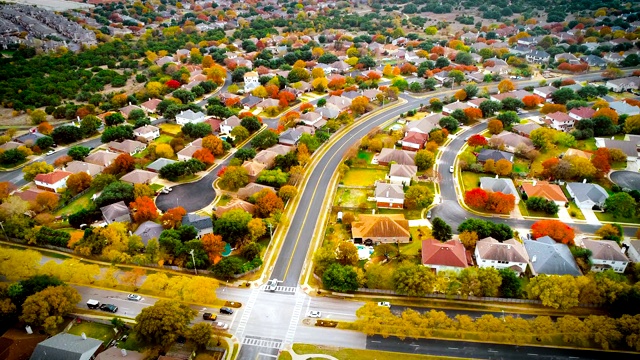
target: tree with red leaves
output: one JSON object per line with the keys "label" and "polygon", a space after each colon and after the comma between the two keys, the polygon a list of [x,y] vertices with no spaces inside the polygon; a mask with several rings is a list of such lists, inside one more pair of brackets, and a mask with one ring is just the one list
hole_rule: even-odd
{"label": "tree with red leaves", "polygon": [[478,119],[482,118],[482,111],[478,108],[477,108],[470,107],[463,110],[466,116],[469,121],[474,121]]}
{"label": "tree with red leaves", "polygon": [[278,86],[277,86],[273,84],[269,84],[265,86],[265,89],[269,97],[273,99],[277,99],[278,98],[279,90]]}
{"label": "tree with red leaves", "polygon": [[104,173],[115,175],[120,174],[124,174],[129,172],[135,169],[135,159],[129,154],[123,153],[118,156],[111,165],[104,169]]}
{"label": "tree with red leaves", "polygon": [[523,97],[522,101],[524,104],[526,108],[533,108],[537,106],[542,103],[542,98],[536,95],[528,95]]}
{"label": "tree with red leaves", "polygon": [[198,150],[191,156],[194,158],[201,161],[207,165],[208,166],[212,165],[214,162],[215,158],[213,154],[206,148],[202,148]]}
{"label": "tree with red leaves", "polygon": [[488,200],[485,207],[485,210],[497,213],[503,214],[507,214],[511,212],[515,207],[515,196],[512,194],[506,194],[499,192],[490,192],[488,195]]}
{"label": "tree with red leaves", "polygon": [[167,81],[165,84],[168,88],[173,89],[177,89],[181,86],[180,82],[177,81],[172,79],[172,80]]}
{"label": "tree with red leaves", "polygon": [[609,151],[609,149],[605,148],[598,148],[591,159],[591,162],[597,170],[605,174],[607,174],[611,169],[611,164],[612,160]]}
{"label": "tree with red leaves", "polygon": [[472,136],[471,136],[467,142],[469,146],[475,147],[478,146],[484,146],[488,144],[488,140],[484,136],[477,134]]}
{"label": "tree with red leaves", "polygon": [[158,216],[158,211],[153,200],[146,196],[141,196],[143,197],[138,197],[135,201],[130,203],[130,207],[133,213],[133,218],[136,223],[141,223],[148,220],[155,220]]}
{"label": "tree with red leaves", "polygon": [[211,234],[205,234],[201,239],[203,246],[203,248],[207,254],[211,262],[214,263],[219,260],[221,255],[224,250],[226,243],[223,241],[221,236],[210,233]]}
{"label": "tree with red leaves", "polygon": [[568,245],[574,245],[574,240],[575,234],[574,229],[562,222],[557,220],[542,220],[533,224],[531,228],[532,232],[532,236],[537,239],[544,236],[549,236],[557,242],[562,243]]}
{"label": "tree with red leaves", "polygon": [[483,209],[486,207],[489,197],[488,193],[484,190],[480,188],[475,188],[470,190],[465,193],[465,203],[469,206],[473,208],[479,209]]}
{"label": "tree with red leaves", "polygon": [[161,216],[161,222],[162,226],[166,229],[172,229],[177,227],[181,222],[184,215],[186,215],[186,210],[181,206],[169,209]]}
{"label": "tree with red leaves", "polygon": [[238,98],[227,98],[224,103],[226,107],[232,107],[240,103],[240,99]]}

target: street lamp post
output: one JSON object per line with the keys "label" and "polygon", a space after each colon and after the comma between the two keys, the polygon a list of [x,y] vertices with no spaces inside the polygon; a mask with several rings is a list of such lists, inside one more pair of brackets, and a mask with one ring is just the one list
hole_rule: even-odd
{"label": "street lamp post", "polygon": [[270,233],[270,240],[272,243],[273,239],[273,224],[270,223],[272,222],[267,222],[267,226],[269,227]]}
{"label": "street lamp post", "polygon": [[195,274],[197,275],[197,271],[196,266],[194,254],[194,249],[192,249],[190,250],[190,254],[191,254],[194,267]]}
{"label": "street lamp post", "polygon": [[1,228],[3,233],[6,240],[8,240],[8,237],[5,231],[3,226],[3,222],[1,220],[0,223],[0,228]]}

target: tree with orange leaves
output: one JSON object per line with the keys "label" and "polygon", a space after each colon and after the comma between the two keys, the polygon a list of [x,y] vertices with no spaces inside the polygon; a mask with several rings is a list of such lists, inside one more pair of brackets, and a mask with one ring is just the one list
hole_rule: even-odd
{"label": "tree with orange leaves", "polygon": [[610,108],[601,108],[596,111],[592,117],[593,118],[599,117],[600,116],[608,118],[612,121],[612,123],[617,125],[618,123],[618,119],[619,117],[616,111]]}
{"label": "tree with orange leaves", "polygon": [[278,86],[277,86],[273,84],[268,84],[265,86],[265,90],[266,90],[269,97],[273,99],[277,99],[278,97],[279,90]]}
{"label": "tree with orange leaves", "polygon": [[540,108],[540,112],[543,114],[548,114],[556,112],[562,112],[566,113],[567,111],[566,106],[564,105],[559,104],[545,103],[541,109]]}
{"label": "tree with orange leaves", "polygon": [[548,178],[554,176],[556,167],[560,163],[560,159],[556,158],[558,157],[554,157],[546,160],[541,163],[543,164],[541,164],[543,168],[541,175],[544,178]]}
{"label": "tree with orange leaves", "polygon": [[300,107],[299,109],[301,113],[309,112],[314,110],[314,108],[313,104],[309,103],[303,103]]}
{"label": "tree with orange leaves", "polygon": [[374,71],[369,71],[366,75],[366,77],[370,80],[375,81],[380,79],[381,77],[381,76],[378,72]]}
{"label": "tree with orange leaves", "polygon": [[14,188],[13,184],[9,183],[11,182],[3,181],[5,182],[0,182],[0,200],[2,200],[6,199]]}
{"label": "tree with orange leaves", "polygon": [[542,98],[536,95],[528,95],[523,97],[522,101],[524,104],[526,108],[533,108],[537,106],[542,103]]}
{"label": "tree with orange leaves", "polygon": [[512,81],[508,79],[503,79],[498,85],[498,89],[500,92],[501,93],[509,92],[515,90],[515,86]]}
{"label": "tree with orange leaves", "polygon": [[480,188],[475,188],[470,190],[465,193],[465,202],[469,207],[480,209],[484,209],[487,204],[489,197],[488,193],[484,190]]}
{"label": "tree with orange leaves", "polygon": [[207,149],[215,156],[219,156],[223,154],[224,154],[224,150],[223,141],[218,137],[214,135],[208,135],[202,139],[202,146]]}
{"label": "tree with orange leaves", "polygon": [[209,166],[213,164],[215,160],[215,158],[211,151],[206,148],[202,148],[197,150],[197,151],[193,153],[192,157],[203,162],[205,165]]}
{"label": "tree with orange leaves", "polygon": [[488,126],[489,132],[492,134],[498,134],[502,132],[503,130],[503,123],[499,120],[496,119],[489,121]]}
{"label": "tree with orange leaves", "polygon": [[224,103],[226,107],[232,107],[240,103],[240,98],[227,98]]}
{"label": "tree with orange leaves", "polygon": [[555,240],[557,242],[562,243],[568,245],[574,245],[574,240],[575,234],[574,229],[562,222],[557,220],[542,220],[533,224],[531,228],[532,232],[532,236],[536,239],[541,237],[548,236]]}
{"label": "tree with orange leaves", "polygon": [[488,200],[485,207],[485,210],[497,213],[503,214],[507,214],[511,212],[515,207],[515,196],[512,194],[506,194],[499,192],[490,192],[488,195]]}
{"label": "tree with orange leaves", "polygon": [[67,189],[71,192],[72,195],[75,195],[83,191],[91,186],[92,178],[90,175],[85,172],[79,172],[69,176],[67,179],[66,184]]}
{"label": "tree with orange leaves", "polygon": [[350,104],[350,109],[355,113],[359,115],[359,114],[363,114],[366,110],[367,106],[369,103],[369,99],[363,96],[359,96],[354,99],[353,100],[351,106]]}
{"label": "tree with orange leaves", "polygon": [[45,135],[50,135],[53,130],[53,126],[49,123],[45,121],[45,122],[40,123],[38,126],[38,132]]}
{"label": "tree with orange leaves", "polygon": [[177,227],[181,222],[184,215],[186,215],[186,210],[182,207],[179,206],[174,208],[168,209],[160,218],[162,226],[166,229],[172,229]]}
{"label": "tree with orange leaves", "polygon": [[45,191],[38,194],[35,199],[35,208],[36,212],[49,211],[54,209],[58,206],[59,200],[59,196],[54,193]]}
{"label": "tree with orange leaves", "polygon": [[294,122],[300,118],[300,114],[298,112],[294,111],[289,111],[284,115],[280,118],[279,125],[282,125],[284,129],[285,128],[291,127],[294,123]]}
{"label": "tree with orange leaves", "polygon": [[417,67],[407,62],[400,67],[400,70],[401,74],[406,75],[410,75],[417,72]]}
{"label": "tree with orange leaves", "polygon": [[135,169],[135,159],[130,154],[124,153],[116,157],[112,164],[105,168],[103,172],[105,173],[114,175],[127,173]]}
{"label": "tree with orange leaves", "polygon": [[327,85],[329,89],[335,90],[342,89],[344,86],[346,82],[346,79],[343,77],[336,77],[329,81],[328,85]]}
{"label": "tree with orange leaves", "polygon": [[605,174],[609,172],[611,168],[611,157],[609,151],[609,149],[605,148],[598,148],[591,159],[591,162],[597,170]]}
{"label": "tree with orange leaves", "polygon": [[154,202],[152,199],[146,196],[141,196],[143,197],[139,197],[129,204],[133,214],[133,218],[136,223],[141,223],[148,220],[155,220],[158,216],[158,211]]}
{"label": "tree with orange leaves", "polygon": [[290,102],[294,101],[297,97],[292,93],[288,91],[281,91],[279,94],[279,104],[281,108],[287,107],[289,103]]}
{"label": "tree with orange leaves", "polygon": [[211,263],[214,263],[220,259],[221,255],[224,250],[226,243],[223,241],[221,236],[210,233],[211,234],[206,234],[202,236],[201,240],[203,245],[203,248],[207,254]]}
{"label": "tree with orange leaves", "polygon": [[474,134],[476,135],[471,136],[467,142],[468,145],[472,147],[480,146],[484,146],[488,144],[488,142],[487,138],[479,134]]}
{"label": "tree with orange leaves", "polygon": [[262,218],[266,218],[270,216],[273,212],[284,209],[284,204],[281,198],[279,198],[273,190],[266,189],[257,194],[256,206],[255,211],[257,216]]}
{"label": "tree with orange leaves", "polygon": [[467,98],[467,94],[465,90],[463,89],[459,89],[461,90],[456,91],[454,95],[454,98],[459,101],[463,101]]}
{"label": "tree with orange leaves", "polygon": [[469,108],[464,109],[463,111],[469,121],[474,121],[478,119],[482,118],[482,111],[478,108],[469,107]]}
{"label": "tree with orange leaves", "polygon": [[64,166],[68,163],[74,160],[73,159],[71,156],[67,155],[64,155],[59,157],[55,160],[53,166],[59,168]]}

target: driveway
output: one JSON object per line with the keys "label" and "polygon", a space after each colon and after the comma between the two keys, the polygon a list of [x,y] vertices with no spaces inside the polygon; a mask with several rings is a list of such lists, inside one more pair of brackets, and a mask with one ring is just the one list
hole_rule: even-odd
{"label": "driveway", "polygon": [[568,209],[563,206],[562,205],[559,209],[558,214],[559,220],[565,223],[573,223],[573,220],[569,214]]}
{"label": "driveway", "polygon": [[594,211],[590,209],[580,209],[582,212],[584,216],[587,223],[592,224],[600,224],[600,220],[596,216]]}

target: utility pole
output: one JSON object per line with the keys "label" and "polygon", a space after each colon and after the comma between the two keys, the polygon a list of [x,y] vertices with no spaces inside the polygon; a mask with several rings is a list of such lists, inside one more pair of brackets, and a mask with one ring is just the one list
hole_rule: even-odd
{"label": "utility pole", "polygon": [[194,267],[195,274],[197,275],[197,271],[196,266],[194,254],[194,249],[192,249],[190,250],[190,254],[191,254]]}
{"label": "utility pole", "polygon": [[9,240],[7,235],[4,229],[3,225],[3,221],[0,221],[0,228],[2,229],[4,236],[6,240]]}

